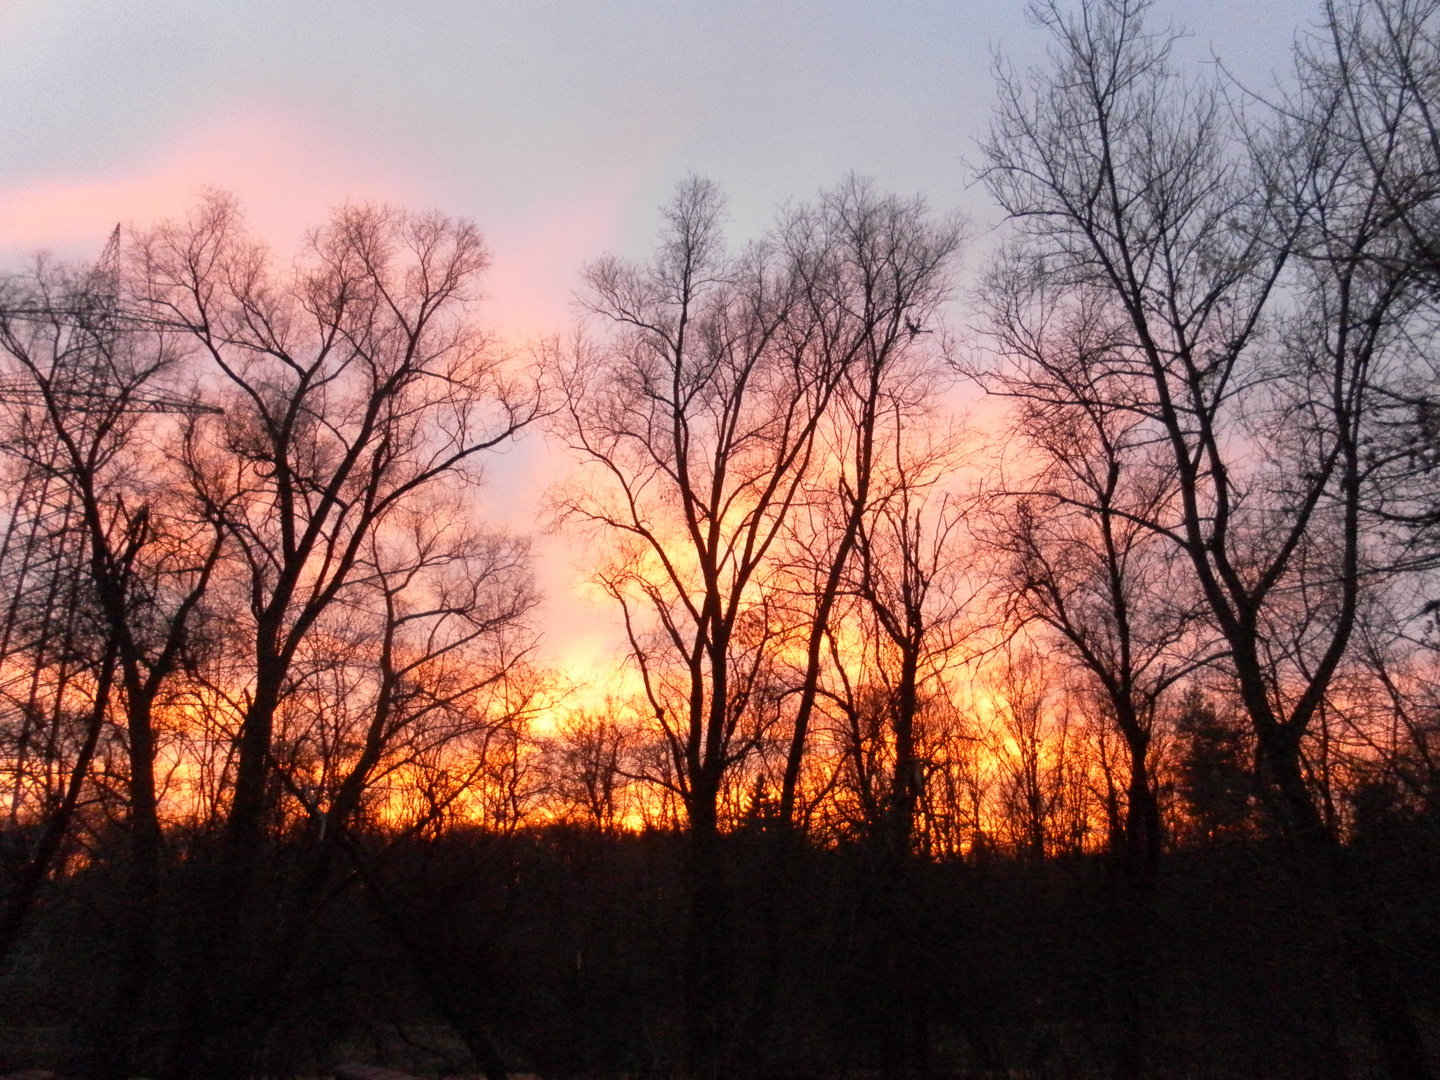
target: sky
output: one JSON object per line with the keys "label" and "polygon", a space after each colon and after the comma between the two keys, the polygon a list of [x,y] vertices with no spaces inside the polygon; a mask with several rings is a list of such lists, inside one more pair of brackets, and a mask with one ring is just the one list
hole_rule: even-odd
{"label": "sky", "polygon": [[[1043,59],[1044,35],[1028,23],[1019,0],[0,0],[0,270],[41,248],[69,258],[95,253],[114,225],[180,215],[207,185],[236,193],[254,229],[283,252],[345,199],[380,200],[471,217],[485,232],[495,262],[486,284],[486,318],[512,343],[567,329],[581,264],[606,252],[643,257],[659,223],[657,208],[687,172],[710,177],[728,193],[731,228],[738,239],[759,233],[786,200],[807,198],[853,171],[903,195],[923,194],[937,211],[967,213],[982,235],[998,221],[968,167],[994,104],[993,57],[998,49],[1021,67]],[[1156,17],[1188,28],[1183,54],[1200,63],[1215,55],[1247,86],[1263,87],[1285,70],[1295,30],[1315,18],[1315,0],[1157,0]],[[581,562],[562,538],[541,536],[537,545],[549,654],[580,673],[613,651],[613,624],[576,594]],[[557,458],[531,437],[492,468],[491,510],[513,526],[532,527]]]}

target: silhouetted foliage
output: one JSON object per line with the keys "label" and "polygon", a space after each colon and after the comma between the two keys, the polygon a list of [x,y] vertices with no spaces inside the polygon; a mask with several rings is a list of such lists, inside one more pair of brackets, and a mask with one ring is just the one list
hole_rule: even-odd
{"label": "silhouetted foliage", "polygon": [[1177,739],[1176,788],[1184,810],[1186,838],[1204,844],[1243,839],[1253,834],[1254,824],[1254,794],[1253,751],[1242,728],[1233,720],[1222,720],[1214,704],[1199,688],[1192,688],[1182,700],[1175,721]]}

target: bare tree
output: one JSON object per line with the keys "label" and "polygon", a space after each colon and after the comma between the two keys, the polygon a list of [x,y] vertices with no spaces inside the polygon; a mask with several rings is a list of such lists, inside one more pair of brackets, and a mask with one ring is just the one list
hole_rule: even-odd
{"label": "bare tree", "polygon": [[768,581],[775,547],[812,465],[817,432],[851,356],[813,347],[824,330],[805,301],[803,265],[820,252],[766,241],[732,257],[722,248],[719,193],[706,181],[684,182],[667,212],[668,226],[652,264],[638,266],[607,258],[587,268],[587,305],[615,329],[601,340],[581,342],[561,367],[566,403],[560,433],[582,462],[582,477],[558,497],[563,518],[597,527],[615,545],[599,579],[624,612],[631,648],[686,813],[695,869],[686,986],[691,1068],[704,1076],[720,1066],[725,891],[718,841],[720,800],[727,781],[763,738],[769,711],[758,707],[773,679],[774,654],[781,628]]}
{"label": "bare tree", "polygon": [[802,296],[817,329],[814,345],[844,375],[830,418],[821,431],[831,467],[820,471],[796,520],[811,579],[802,593],[806,631],[805,662],[794,706],[794,717],[780,790],[778,820],[786,828],[796,815],[797,793],[811,719],[819,690],[826,635],[870,502],[877,455],[884,449],[888,412],[923,414],[939,391],[938,314],[948,294],[948,273],[963,234],[958,221],[931,222],[922,201],[877,196],[868,184],[852,178],[810,210],[800,211],[786,226],[792,244],[819,253],[799,261],[803,271]]}
{"label": "bare tree", "polygon": [[1175,497],[1174,472],[1143,413],[1144,383],[1126,387],[1116,376],[1110,351],[1119,336],[1093,305],[1066,306],[1051,283],[1000,257],[987,285],[993,334],[1008,365],[984,376],[992,390],[1012,398],[1013,463],[994,498],[995,521],[990,538],[1005,565],[998,599],[1022,624],[1035,621],[1050,629],[1063,652],[1091,679],[1128,752],[1128,778],[1124,783],[1123,855],[1136,883],[1153,882],[1162,849],[1161,816],[1150,758],[1153,732],[1164,695],[1177,682],[1217,657],[1199,623],[1199,601],[1172,544],[1154,530]]}
{"label": "bare tree", "polygon": [[[1391,352],[1404,352],[1404,371],[1377,387],[1380,396],[1361,441],[1372,490],[1367,509],[1379,520],[1371,538],[1396,533],[1389,552],[1401,565],[1421,570],[1435,565],[1435,523],[1440,520],[1434,492],[1434,470],[1440,462],[1440,428],[1437,424],[1435,349],[1440,258],[1440,6],[1430,0],[1326,0],[1321,27],[1301,39],[1297,63],[1301,92],[1289,106],[1305,129],[1323,129],[1337,162],[1336,185],[1355,199],[1370,196],[1371,242],[1348,245],[1355,258],[1374,261],[1376,274],[1401,277],[1410,285],[1402,335],[1388,342]],[[1333,243],[1345,249],[1350,218],[1320,224]]]}
{"label": "bare tree", "polygon": [[187,222],[160,227],[138,241],[135,259],[144,301],[155,320],[187,330],[209,358],[226,392],[226,414],[210,435],[225,458],[196,463],[195,490],[221,519],[243,559],[254,638],[253,679],[241,729],[228,834],[240,854],[252,848],[262,832],[274,719],[293,659],[310,629],[352,587],[365,546],[377,529],[435,482],[459,473],[474,457],[509,440],[540,413],[535,389],[510,378],[499,356],[464,314],[478,275],[489,263],[478,233],[471,224],[377,207],[347,206],[311,238],[307,255],[289,280],[277,276],[264,249],[244,237],[235,204],[215,195]]}
{"label": "bare tree", "polygon": [[[375,206],[346,206],[311,236],[292,273],[278,271],[265,248],[246,237],[234,202],[213,195],[185,222],[165,224],[136,239],[129,262],[139,312],[156,324],[185,334],[206,361],[225,414],[205,422],[187,459],[193,495],[222,529],[234,558],[223,567],[226,586],[236,592],[234,634],[249,641],[220,696],[235,703],[234,766],[224,827],[225,850],[209,950],[239,958],[241,903],[280,789],[275,773],[277,718],[297,683],[299,659],[338,612],[387,598],[386,575],[404,571],[370,557],[439,486],[474,479],[478,456],[506,442],[541,413],[537,386],[516,378],[467,312],[479,276],[489,259],[472,224]],[[373,738],[336,796],[334,827],[351,814],[374,766]],[[209,1006],[197,991],[179,1057],[196,1062],[206,1028],[228,1010]],[[391,719],[378,713],[370,732],[387,733]]]}
{"label": "bare tree", "polygon": [[[1336,842],[1305,779],[1304,744],[1351,640],[1367,568],[1361,525],[1369,476],[1360,445],[1393,356],[1388,349],[1407,301],[1407,275],[1377,256],[1398,242],[1382,195],[1353,182],[1349,159],[1332,137],[1337,95],[1312,93],[1247,131],[1237,129],[1215,88],[1178,77],[1170,61],[1171,37],[1145,29],[1141,0],[1091,0],[1071,15],[1049,2],[1034,9],[1054,41],[1049,69],[1001,77],[1001,107],[985,149],[987,185],[1016,222],[1031,265],[1126,331],[1111,363],[1121,403],[1138,383],[1147,389],[1132,406],[1168,449],[1177,491],[1173,514],[1145,522],[1184,552],[1237,678],[1274,812],[1299,848],[1328,862]],[[1415,1022],[1381,960],[1354,925],[1346,944],[1393,1076],[1429,1075]]]}
{"label": "bare tree", "polygon": [[[875,497],[860,526],[850,587],[861,600],[875,680],[884,690],[892,751],[880,831],[884,844],[898,855],[909,855],[913,848],[915,819],[924,785],[926,766],[917,749],[922,744],[921,717],[931,699],[942,700],[950,696],[948,678],[966,657],[957,655],[972,638],[979,620],[972,603],[978,590],[962,528],[969,508],[946,482],[956,466],[961,444],[954,432],[906,433],[895,416],[896,430],[877,475]],[[893,413],[903,408],[892,399],[888,406]]]}
{"label": "bare tree", "polygon": [[1062,826],[1067,817],[1067,769],[1072,767],[1073,724],[1065,686],[1034,643],[1013,637],[987,674],[993,720],[987,732],[998,772],[996,791],[1001,826],[1008,839],[1008,848],[1021,860],[1036,863],[1070,848],[1068,832]]}
{"label": "bare tree", "polygon": [[[6,363],[4,383],[11,433],[7,448],[44,490],[58,489],[84,562],[61,559],[52,565],[69,575],[67,613],[46,614],[73,639],[54,674],[78,660],[96,673],[90,719],[66,795],[50,818],[50,827],[9,910],[0,951],[13,942],[22,916],[55,853],[112,706],[123,715],[124,787],[130,854],[123,896],[116,896],[127,938],[122,978],[108,1022],[106,1071],[127,1076],[131,1021],[146,999],[154,963],[154,911],[160,884],[163,839],[155,768],[159,747],[155,710],[191,655],[195,625],[224,540],[218,522],[188,500],[174,455],[155,448],[173,440],[182,444],[194,429],[189,419],[204,409],[193,397],[171,389],[186,357],[172,336],[134,322],[126,311],[119,271],[117,233],[101,262],[82,273],[39,263],[29,278],[12,280],[0,314],[0,344]],[[17,515],[33,515],[29,523],[12,518],[11,530],[46,531],[46,495],[33,502],[27,494],[15,508]],[[89,654],[73,632],[79,620],[91,623]],[[35,679],[48,661],[37,653]]]}
{"label": "bare tree", "polygon": [[[406,508],[369,537],[349,602],[319,619],[296,658],[293,684],[279,712],[272,755],[277,775],[307,832],[300,877],[270,938],[275,942],[248,991],[237,1047],[256,1046],[290,1001],[280,989],[320,922],[321,909],[337,886],[334,863],[346,866],[388,918],[407,921],[375,872],[385,853],[360,842],[368,834],[387,835],[389,848],[441,821],[458,800],[495,799],[493,771],[533,711],[535,693],[524,664],[534,642],[525,618],[535,602],[526,544],[499,533],[482,531],[465,520],[465,505],[447,507],[437,501]],[[503,1080],[504,1067],[484,1024],[452,993],[445,948],[412,925],[402,941],[442,1014],[448,1017],[490,1079]],[[515,827],[516,817],[507,807],[490,820],[502,830]],[[503,776],[500,802],[513,798],[513,776]],[[457,774],[440,784],[437,769]]]}
{"label": "bare tree", "polygon": [[552,759],[550,771],[561,816],[574,818],[601,834],[612,835],[624,827],[630,804],[629,796],[635,767],[631,760],[635,734],[620,702],[610,701],[600,711],[580,710],[560,718],[549,749]]}
{"label": "bare tree", "polygon": [[1404,242],[1391,251],[1375,250],[1374,255],[1392,260],[1401,268],[1417,275],[1432,292],[1440,266],[1440,116],[1435,109],[1440,97],[1440,6],[1432,0],[1325,0],[1322,27],[1302,41],[1299,64],[1302,83],[1328,105],[1331,137],[1348,160],[1353,180],[1372,187],[1382,200],[1383,214],[1400,229]]}
{"label": "bare tree", "polygon": [[927,740],[925,716],[950,713],[956,673],[974,657],[973,637],[981,619],[973,605],[978,587],[963,529],[969,508],[952,483],[963,456],[960,435],[933,417],[910,413],[909,403],[890,398],[878,410],[889,416],[877,429],[871,498],[857,530],[854,554],[841,583],[840,600],[826,629],[827,663],[818,680],[819,715],[825,717],[823,744],[817,744],[813,772],[830,775],[820,787],[832,802],[830,831],[864,840],[902,859],[912,854],[927,765],[920,748]]}
{"label": "bare tree", "polygon": [[853,559],[842,582],[847,603],[827,632],[831,660],[822,687],[827,711],[841,722],[839,771],[849,782],[831,783],[837,793],[848,787],[857,806],[868,865],[856,902],[867,923],[870,949],[860,955],[870,1012],[880,1025],[884,1074],[923,1073],[927,1060],[924,943],[917,928],[913,901],[917,821],[922,810],[930,766],[922,750],[931,740],[931,721],[950,718],[948,703],[977,620],[971,604],[977,590],[964,528],[967,507],[951,482],[963,446],[957,433],[894,390],[881,395],[870,499],[858,523]]}

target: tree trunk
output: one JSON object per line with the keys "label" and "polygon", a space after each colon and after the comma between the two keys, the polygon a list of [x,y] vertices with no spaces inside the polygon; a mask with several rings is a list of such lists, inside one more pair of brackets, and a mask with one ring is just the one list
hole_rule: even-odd
{"label": "tree trunk", "polygon": [[1127,791],[1127,808],[1125,818],[1125,858],[1128,875],[1138,888],[1148,891],[1152,889],[1158,872],[1163,840],[1159,804],[1152,786],[1148,766],[1149,734],[1142,737],[1126,737],[1130,756],[1130,773]]}
{"label": "tree trunk", "polygon": [[690,813],[690,904],[685,946],[684,997],[688,1073],[693,1080],[716,1080],[726,1074],[728,1040],[724,1021],[728,975],[728,935],[729,899],[716,813],[718,793],[710,787],[692,794]]}
{"label": "tree trunk", "polygon": [[1243,672],[1246,666],[1259,670],[1258,658],[1246,657],[1251,663],[1242,666],[1242,657],[1237,656],[1237,668],[1242,668],[1242,689],[1257,735],[1256,770],[1264,791],[1268,790],[1289,842],[1315,872],[1314,876],[1339,924],[1343,957],[1354,978],[1364,1004],[1370,1031],[1381,1051],[1391,1080],[1433,1080],[1432,1072],[1420,1030],[1406,993],[1380,950],[1372,921],[1358,897],[1364,885],[1351,881],[1343,849],[1337,837],[1330,831],[1305,782],[1298,730],[1273,718],[1267,700],[1252,701],[1257,688],[1247,690]]}

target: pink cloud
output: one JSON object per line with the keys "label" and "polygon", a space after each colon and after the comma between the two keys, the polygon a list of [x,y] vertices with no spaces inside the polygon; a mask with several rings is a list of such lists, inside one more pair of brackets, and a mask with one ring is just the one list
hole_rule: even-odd
{"label": "pink cloud", "polygon": [[370,198],[413,203],[421,185],[377,158],[341,144],[298,117],[275,111],[248,110],[212,117],[179,132],[164,148],[142,160],[103,174],[54,178],[0,193],[0,250],[10,255],[41,249],[79,255],[93,251],[118,221],[142,224],[181,213],[206,186],[232,191],[240,198],[252,227],[284,251],[333,206],[349,198]]}
{"label": "pink cloud", "polygon": [[[421,208],[462,209],[476,216],[492,250],[493,266],[483,285],[487,297],[481,315],[513,344],[563,330],[573,321],[572,299],[581,265],[615,245],[622,214],[638,177],[613,178],[589,190],[570,191],[549,202],[538,193],[527,206],[487,218],[485,192],[469,191],[458,201],[455,178],[423,176],[387,157],[384,148],[350,146],[302,117],[277,110],[228,112],[181,131],[157,152],[107,172],[55,178],[0,192],[0,265],[39,249],[78,259],[96,254],[117,222],[139,225],[182,214],[206,186],[234,192],[252,228],[282,254],[292,251],[306,229],[323,220],[331,208],[347,200],[378,200]],[[562,537],[547,537],[538,568],[554,618],[549,653],[577,671],[598,665],[617,649],[614,613],[583,594],[583,554]],[[534,528],[540,514],[538,495],[566,466],[560,454],[536,435],[491,465],[490,515],[523,530]]]}
{"label": "pink cloud", "polygon": [[96,252],[116,223],[144,224],[183,213],[207,186],[229,191],[239,197],[251,227],[282,253],[292,250],[306,229],[323,220],[331,208],[347,200],[389,201],[419,208],[464,209],[477,217],[492,249],[495,262],[485,286],[490,299],[485,308],[487,318],[511,336],[526,337],[562,330],[571,318],[570,303],[580,265],[613,245],[623,207],[638,177],[612,178],[597,190],[570,191],[551,202],[538,195],[521,209],[508,200],[508,214],[487,212],[485,191],[466,191],[460,178],[424,175],[409,163],[397,162],[393,147],[354,145],[300,114],[275,108],[251,109],[216,115],[181,130],[160,149],[106,172],[55,177],[0,192],[0,260],[9,261],[39,249],[79,258]]}
{"label": "pink cloud", "polygon": [[634,182],[628,179],[557,204],[542,206],[518,219],[479,223],[490,244],[494,261],[487,287],[486,316],[512,336],[524,338],[563,332],[573,320],[572,302],[583,264],[603,254],[616,243],[621,216]]}

